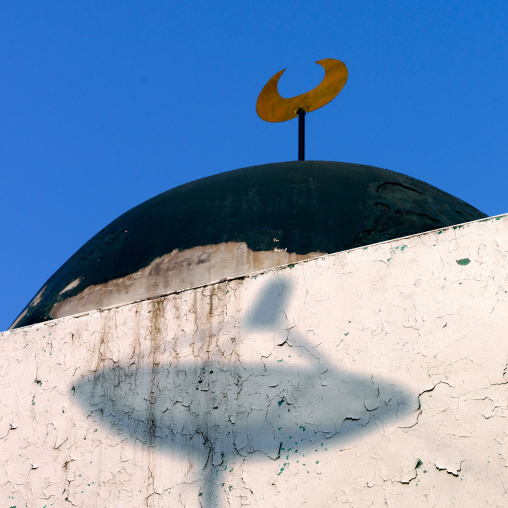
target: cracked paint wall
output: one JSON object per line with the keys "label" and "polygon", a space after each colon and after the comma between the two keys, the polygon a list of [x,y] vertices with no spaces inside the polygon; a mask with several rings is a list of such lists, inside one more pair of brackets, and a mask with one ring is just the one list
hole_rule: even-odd
{"label": "cracked paint wall", "polygon": [[505,506],[508,502],[508,215],[318,258],[174,294],[1,333],[0,378],[0,506],[78,507],[352,506]]}

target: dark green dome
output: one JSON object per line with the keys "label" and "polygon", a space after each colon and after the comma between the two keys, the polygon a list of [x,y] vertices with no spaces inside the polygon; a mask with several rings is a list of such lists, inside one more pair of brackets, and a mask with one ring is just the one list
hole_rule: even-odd
{"label": "dark green dome", "polygon": [[[463,201],[430,185],[405,175],[376,167],[347,163],[306,161],[263,165],[231,171],[198,180],[167,191],[129,210],[107,226],[84,245],[52,276],[12,326],[20,327],[66,315],[162,294],[280,264],[321,254],[341,251],[483,218],[484,214]],[[109,288],[105,299],[101,288]]]}

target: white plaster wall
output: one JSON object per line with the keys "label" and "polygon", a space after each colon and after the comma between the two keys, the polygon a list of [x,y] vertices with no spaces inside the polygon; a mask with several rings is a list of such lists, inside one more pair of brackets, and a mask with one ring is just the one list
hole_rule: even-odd
{"label": "white plaster wall", "polygon": [[285,267],[150,300],[1,333],[0,346],[0,507],[91,507],[340,506],[508,506],[508,215],[305,261]]}

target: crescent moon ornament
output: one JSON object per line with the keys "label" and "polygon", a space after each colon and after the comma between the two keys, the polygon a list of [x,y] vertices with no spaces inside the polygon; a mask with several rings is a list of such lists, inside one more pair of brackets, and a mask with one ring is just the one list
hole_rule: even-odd
{"label": "crescent moon ornament", "polygon": [[270,79],[262,90],[258,98],[256,108],[258,114],[261,119],[270,122],[283,122],[297,117],[301,109],[303,113],[316,110],[327,104],[337,96],[347,81],[348,73],[346,65],[341,61],[334,59],[323,59],[315,62],[323,67],[325,71],[325,75],[322,81],[317,87],[310,91],[300,95],[290,98],[285,98],[281,97],[278,91],[277,85],[280,78],[286,69],[281,70]]}

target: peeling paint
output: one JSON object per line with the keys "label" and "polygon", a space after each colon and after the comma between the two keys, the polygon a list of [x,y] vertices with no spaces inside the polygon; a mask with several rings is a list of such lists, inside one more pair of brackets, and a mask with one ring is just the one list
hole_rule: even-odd
{"label": "peeling paint", "polygon": [[[504,486],[508,461],[507,407],[508,323],[508,219],[465,224],[460,235],[450,229],[313,259],[249,276],[118,307],[1,333],[0,347],[0,505],[11,506],[147,507],[289,506],[506,506],[508,499]],[[457,260],[465,252],[476,253],[467,270],[457,270]]]}
{"label": "peeling paint", "polygon": [[[115,279],[101,285],[89,286],[81,292],[54,305],[51,310],[51,316],[58,318],[89,310],[107,307],[111,305],[154,297],[176,290],[180,290],[191,287],[272,267],[319,256],[324,253],[314,252],[302,255],[288,252],[286,248],[267,251],[251,251],[245,243],[228,242],[215,245],[202,246],[180,251],[176,250],[155,260],[148,266],[123,278]],[[77,286],[80,280],[78,279],[67,286],[62,292],[63,293]]]}

